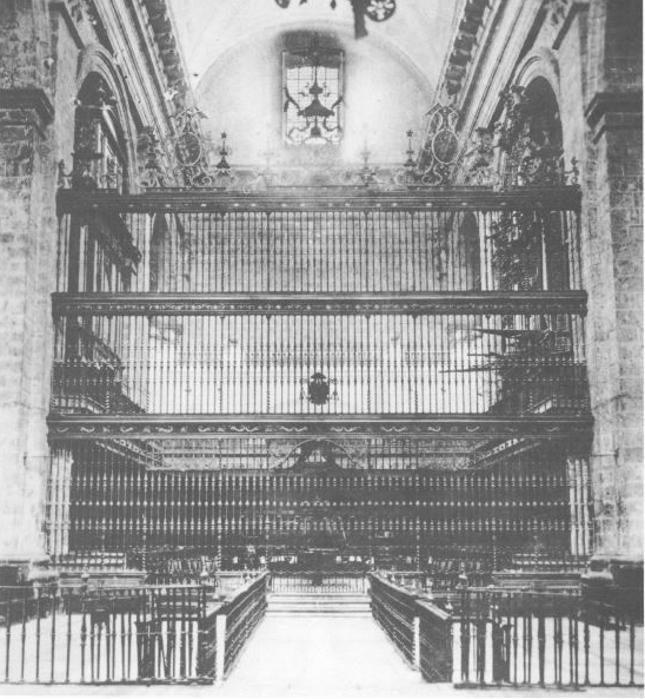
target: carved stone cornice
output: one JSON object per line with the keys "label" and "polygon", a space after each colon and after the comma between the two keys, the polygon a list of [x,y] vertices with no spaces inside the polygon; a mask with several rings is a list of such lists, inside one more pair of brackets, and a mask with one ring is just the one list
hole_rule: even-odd
{"label": "carved stone cornice", "polygon": [[478,41],[484,22],[489,4],[486,0],[468,0],[465,5],[464,12],[457,29],[444,71],[444,88],[447,94],[451,97],[459,93],[478,45]]}
{"label": "carved stone cornice", "polygon": [[181,96],[188,91],[188,83],[181,58],[181,51],[176,34],[176,28],[173,23],[171,14],[167,6],[166,0],[141,0],[140,4],[144,6],[149,19],[149,24],[158,47],[165,75],[169,85],[175,86]]}
{"label": "carved stone cornice", "polygon": [[363,187],[318,188],[314,187],[271,190],[246,194],[241,192],[162,190],[130,195],[121,195],[106,191],[86,192],[59,190],[57,201],[59,214],[103,209],[123,213],[214,213],[261,212],[268,213],[288,211],[395,211],[422,212],[434,209],[460,211],[496,211],[538,207],[550,211],[580,211],[581,194],[579,188],[572,186],[519,188],[508,191],[493,191],[483,187],[444,188],[418,187],[389,192],[371,192]]}
{"label": "carved stone cornice", "polygon": [[592,136],[594,143],[598,141],[606,131],[642,129],[642,116],[643,102],[642,91],[633,91],[629,92],[600,92],[595,94],[585,110],[585,117],[592,130]]}
{"label": "carved stone cornice", "polygon": [[480,415],[325,415],[321,414],[301,415],[241,415],[181,415],[48,416],[50,442],[81,439],[88,440],[124,438],[131,439],[175,439],[179,437],[221,437],[236,438],[260,437],[301,439],[323,436],[348,439],[371,437],[396,438],[468,438],[480,443],[482,439],[505,438],[520,436],[554,439],[583,437],[592,430],[592,417],[554,416],[504,417]]}
{"label": "carved stone cornice", "polygon": [[[33,124],[41,133],[54,119],[54,106],[44,90],[39,88],[1,88],[0,93],[0,110],[11,110],[12,114],[9,123]],[[3,122],[7,124],[7,120],[3,118]]]}
{"label": "carved stone cornice", "polygon": [[587,295],[585,291],[539,292],[510,292],[485,291],[481,292],[408,293],[392,294],[375,293],[365,294],[326,294],[270,293],[230,294],[108,293],[74,294],[57,293],[52,295],[53,317],[144,315],[182,316],[191,315],[367,315],[390,314],[418,315],[571,313],[582,316],[586,315]]}

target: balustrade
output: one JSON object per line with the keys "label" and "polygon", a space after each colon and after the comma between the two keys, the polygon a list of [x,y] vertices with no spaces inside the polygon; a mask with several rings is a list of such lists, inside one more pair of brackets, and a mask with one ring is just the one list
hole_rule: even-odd
{"label": "balustrade", "polygon": [[374,616],[406,657],[420,669],[425,679],[432,682],[452,681],[455,686],[548,686],[577,688],[587,686],[643,686],[643,619],[626,603],[619,600],[609,605],[574,594],[465,589],[450,595],[427,595],[419,591],[404,588],[371,574],[370,583]]}
{"label": "balustrade", "polygon": [[196,657],[198,646],[198,623],[206,608],[205,590],[198,587],[157,587],[97,588],[55,585],[4,592],[0,606],[3,623],[0,633],[1,668],[0,681],[36,683],[95,683],[149,681],[187,682],[197,679]]}
{"label": "balustrade", "polygon": [[251,581],[215,598],[208,586],[180,585],[121,587],[95,587],[88,585],[86,578],[82,587],[51,584],[39,587],[0,588],[0,682],[11,683],[20,682],[41,684],[64,683],[92,683],[169,682],[178,683],[211,682],[224,679],[252,631],[262,618],[266,604],[266,574],[259,574]]}
{"label": "balustrade", "polygon": [[418,660],[418,628],[417,613],[415,607],[415,596],[385,581],[374,575],[369,575],[372,612],[375,620],[384,630],[404,656],[411,664],[416,664]]}
{"label": "balustrade", "polygon": [[246,584],[226,605],[224,610],[226,617],[224,654],[221,663],[220,679],[224,679],[231,670],[245,644],[266,613],[267,573],[263,573],[256,579]]}
{"label": "balustrade", "polygon": [[572,594],[468,590],[461,593],[453,617],[457,622],[453,630],[455,641],[455,683],[466,686],[500,684],[518,686],[634,686],[643,684],[643,619],[630,614],[618,599],[613,605],[606,605]]}

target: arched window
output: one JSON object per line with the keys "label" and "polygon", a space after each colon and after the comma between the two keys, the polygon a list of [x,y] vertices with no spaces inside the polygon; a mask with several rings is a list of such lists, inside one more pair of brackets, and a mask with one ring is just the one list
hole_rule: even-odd
{"label": "arched window", "polygon": [[283,137],[286,145],[299,146],[337,145],[341,141],[343,128],[342,117],[344,66],[344,54],[333,37],[309,32],[296,32],[286,36],[282,56],[283,124]]}

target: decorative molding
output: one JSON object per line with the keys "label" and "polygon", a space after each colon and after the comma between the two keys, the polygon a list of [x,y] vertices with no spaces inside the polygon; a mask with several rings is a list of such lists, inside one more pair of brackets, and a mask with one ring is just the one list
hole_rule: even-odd
{"label": "decorative molding", "polygon": [[19,110],[24,112],[24,118],[20,118],[20,123],[34,124],[41,132],[54,120],[54,106],[44,90],[39,88],[0,88],[0,109],[15,111]]}
{"label": "decorative molding", "polygon": [[183,105],[185,96],[189,89],[187,80],[181,58],[181,53],[176,36],[176,29],[173,23],[171,14],[168,9],[166,0],[140,0],[140,4],[144,6],[147,14],[154,38],[158,47],[164,70],[168,83],[176,91],[175,102],[176,107]]}
{"label": "decorative molding", "polygon": [[261,212],[345,210],[373,212],[399,210],[418,213],[430,209],[485,211],[524,209],[537,206],[548,211],[580,211],[581,193],[578,187],[569,186],[517,188],[512,191],[499,192],[477,187],[449,188],[409,187],[397,192],[373,192],[362,186],[351,187],[297,187],[249,193],[238,192],[162,190],[130,195],[122,195],[112,192],[77,192],[73,190],[60,190],[57,197],[58,215],[104,209],[124,213],[186,213],[209,212],[221,214],[243,212]]}
{"label": "decorative molding", "polygon": [[642,91],[635,91],[631,92],[600,92],[595,94],[585,110],[585,117],[592,130],[593,143],[597,142],[607,130],[611,131],[627,129],[632,130],[642,130],[642,123],[643,101]]}
{"label": "decorative molding", "polygon": [[587,435],[592,430],[592,417],[546,416],[511,417],[439,415],[326,415],[322,414],[302,415],[182,415],[48,416],[49,442],[83,439],[89,440],[123,438],[132,439],[167,439],[181,437],[262,437],[303,439],[322,436],[345,439],[370,437],[409,438],[455,437],[476,440],[522,436],[555,439],[569,439]]}
{"label": "decorative molding", "polygon": [[515,314],[568,313],[585,316],[587,308],[587,294],[583,291],[535,292],[506,292],[484,291],[475,292],[376,294],[292,294],[270,293],[244,294],[188,294],[134,293],[112,294],[105,293],[79,294],[56,293],[52,295],[54,317],[62,316],[177,315],[367,315],[390,314],[425,315],[485,314]]}

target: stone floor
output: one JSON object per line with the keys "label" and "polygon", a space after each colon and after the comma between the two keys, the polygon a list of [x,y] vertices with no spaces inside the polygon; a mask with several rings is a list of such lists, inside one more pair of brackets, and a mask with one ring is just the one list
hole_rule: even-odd
{"label": "stone floor", "polygon": [[[146,687],[134,685],[37,687],[33,685],[0,685],[0,695],[47,695],[166,696],[267,697],[438,697],[442,696],[473,697],[569,696],[571,692],[551,690],[472,690],[454,689],[449,685],[432,685],[423,681],[419,674],[409,667],[382,631],[370,617],[309,616],[280,616],[268,615],[255,632],[226,682],[220,686],[162,686]],[[592,697],[620,697],[643,696],[643,689],[592,688],[579,693]]]}

